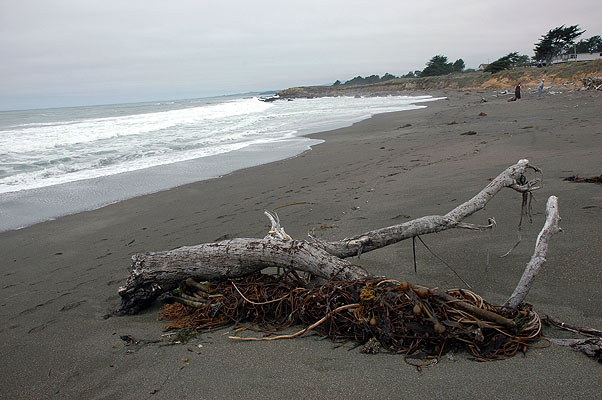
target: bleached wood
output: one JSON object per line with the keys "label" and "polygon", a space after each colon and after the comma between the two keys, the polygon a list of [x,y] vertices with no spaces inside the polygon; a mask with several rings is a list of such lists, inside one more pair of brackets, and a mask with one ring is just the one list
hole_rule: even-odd
{"label": "bleached wood", "polygon": [[532,286],[535,277],[542,266],[546,262],[546,258],[550,237],[561,230],[559,225],[560,221],[560,217],[558,209],[558,199],[554,196],[550,196],[547,202],[546,211],[546,220],[542,229],[537,238],[534,252],[529,262],[526,267],[520,280],[513,293],[503,306],[512,309],[516,309],[524,300]]}
{"label": "bleached wood", "polygon": [[330,279],[350,280],[367,278],[371,275],[360,267],[331,255],[306,241],[285,240],[276,238],[252,239],[240,238],[220,242],[183,247],[168,251],[133,255],[130,274],[125,286],[118,289],[122,300],[118,313],[136,313],[151,303],[161,294],[177,287],[180,282],[188,278],[192,278],[198,281],[206,281],[240,277],[245,276],[262,269],[271,267],[290,268],[311,273],[315,276]]}
{"label": "bleached wood", "polygon": [[420,235],[438,232],[449,229],[459,227],[466,228],[470,226],[461,222],[465,218],[484,208],[489,201],[503,188],[511,188],[520,192],[526,192],[539,189],[538,184],[540,180],[536,179],[529,182],[520,183],[524,178],[525,171],[530,168],[536,170],[538,169],[531,166],[528,160],[522,159],[515,164],[509,167],[500,174],[475,196],[456,207],[445,215],[424,216],[404,223],[375,230],[341,240],[329,242],[319,241],[320,245],[329,253],[341,258],[350,257],[364,253]]}
{"label": "bleached wood", "polygon": [[[538,180],[527,182],[523,175],[528,168],[536,169],[526,160],[519,160],[516,164],[506,169],[475,196],[443,216],[426,216],[401,224],[373,231],[347,239],[331,242],[294,240],[284,231],[276,214],[265,212],[271,223],[270,233],[263,239],[244,238],[178,248],[174,250],[133,255],[129,278],[124,286],[118,290],[122,300],[118,313],[136,313],[154,301],[159,295],[176,287],[183,280],[190,278],[202,281],[241,277],[265,268],[274,267],[308,272],[315,276],[327,279],[354,280],[372,277],[363,268],[344,260],[344,258],[370,251],[416,236],[454,228],[483,229],[488,227],[462,223],[463,219],[482,209],[502,188],[509,187],[520,192],[535,190]],[[490,227],[495,223],[490,220]]]}
{"label": "bleached wood", "polygon": [[286,233],[284,229],[280,224],[280,220],[278,216],[275,212],[271,212],[265,209],[264,213],[269,219],[271,224],[271,228],[266,238],[271,237],[279,238],[283,240],[292,240],[292,237]]}

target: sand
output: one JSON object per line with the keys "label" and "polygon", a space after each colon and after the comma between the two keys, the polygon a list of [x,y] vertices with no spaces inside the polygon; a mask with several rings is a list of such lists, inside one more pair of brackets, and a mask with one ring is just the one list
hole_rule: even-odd
{"label": "sand", "polygon": [[[580,325],[602,329],[602,186],[565,182],[561,178],[572,175],[589,176],[602,174],[602,97],[600,92],[546,93],[541,100],[527,92],[519,102],[507,102],[507,96],[491,97],[492,92],[447,91],[448,99],[429,104],[426,109],[379,115],[347,128],[312,135],[326,142],[295,158],[243,170],[219,178],[125,201],[99,209],[0,234],[1,273],[0,302],[0,398],[100,398],[104,399],[321,398],[598,398],[602,380],[600,364],[564,347],[535,348],[507,360],[487,363],[470,362],[466,353],[453,354],[420,372],[404,362],[403,357],[388,354],[366,355],[348,345],[333,349],[331,343],[311,334],[296,340],[258,343],[228,341],[229,328],[206,333],[183,345],[167,345],[158,316],[159,304],[136,316],[106,317],[119,304],[118,287],[127,280],[130,255],[234,237],[263,237],[270,226],[261,211],[294,202],[306,202],[278,210],[284,226],[293,237],[302,238],[312,229],[321,238],[336,239],[428,214],[442,214],[474,195],[502,170],[524,157],[543,170],[544,188],[537,193],[532,224],[525,225],[522,242],[510,256],[498,259],[516,241],[521,199],[518,193],[506,189],[469,221],[481,223],[494,216],[499,224],[493,233],[453,230],[425,236],[424,240],[487,300],[501,304],[512,292],[533,249],[535,239],[543,224],[545,203],[549,195],[558,195],[564,232],[553,237],[547,262],[527,299],[537,311]],[[418,247],[418,273],[413,272],[411,243],[405,242],[363,255],[359,263],[374,273],[435,287],[450,288],[462,285],[453,273],[422,248]],[[129,335],[142,342],[137,346],[126,346],[120,336]],[[572,335],[547,328],[549,337],[568,337]],[[490,266],[486,265],[488,250],[491,254]]]}

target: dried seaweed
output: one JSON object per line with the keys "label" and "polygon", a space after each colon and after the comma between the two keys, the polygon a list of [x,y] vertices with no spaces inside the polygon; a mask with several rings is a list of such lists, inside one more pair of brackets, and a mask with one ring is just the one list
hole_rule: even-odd
{"label": "dried seaweed", "polygon": [[579,183],[593,183],[602,184],[602,175],[598,176],[593,176],[589,178],[583,178],[575,175],[564,178],[563,180],[566,181],[574,182]]}
{"label": "dried seaweed", "polygon": [[[352,341],[365,346],[365,352],[375,352],[376,341],[381,348],[392,353],[404,354],[407,362],[430,363],[436,361],[448,351],[461,348],[469,352],[473,360],[482,361],[503,359],[514,355],[519,351],[525,352],[541,335],[541,322],[539,316],[526,305],[514,312],[488,303],[471,291],[459,289],[442,291],[393,280],[343,281],[330,281],[317,287],[304,287],[281,276],[258,274],[235,280],[228,280],[213,284],[200,284],[189,279],[175,291],[165,297],[161,318],[171,320],[166,329],[193,328],[200,331],[231,324],[239,326],[244,322],[251,322],[253,330],[264,332],[264,337],[232,337],[243,340],[271,340],[296,337],[312,329],[336,341]],[[276,332],[302,323],[306,328],[292,335],[272,336]]]}

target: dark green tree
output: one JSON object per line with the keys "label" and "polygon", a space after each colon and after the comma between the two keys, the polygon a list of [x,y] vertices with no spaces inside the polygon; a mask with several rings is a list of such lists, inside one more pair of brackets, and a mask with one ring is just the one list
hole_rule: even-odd
{"label": "dark green tree", "polygon": [[510,54],[515,54],[517,55],[513,57],[511,61],[512,61],[513,67],[522,67],[529,66],[530,64],[530,57],[527,55],[519,55],[515,52]]}
{"label": "dark green tree", "polygon": [[337,86],[341,85],[341,81],[340,80],[336,80],[333,84],[332,86]]}
{"label": "dark green tree", "polygon": [[353,78],[352,79],[345,82],[345,85],[355,85],[364,84],[365,82],[365,78],[361,76],[357,76]]}
{"label": "dark green tree", "polygon": [[400,77],[405,78],[413,78],[417,77],[413,71],[409,71],[408,73]]}
{"label": "dark green tree", "polygon": [[397,79],[397,76],[393,75],[389,73],[385,73],[380,79],[381,82],[388,81],[388,80]]}
{"label": "dark green tree", "polygon": [[429,61],[426,65],[426,68],[421,72],[420,76],[434,76],[448,74],[453,72],[453,67],[452,63],[448,62],[448,57],[441,55],[434,55]]}
{"label": "dark green tree", "polygon": [[513,52],[496,60],[487,66],[483,71],[494,73],[507,69],[518,67],[527,66],[529,63],[529,57],[526,55],[521,55],[517,52]]}
{"label": "dark green tree", "polygon": [[371,75],[367,77],[366,76],[364,84],[365,83],[368,84],[376,83],[380,81],[380,77],[377,75]]}
{"label": "dark green tree", "polygon": [[579,53],[593,53],[602,52],[602,38],[600,35],[596,35],[584,40],[583,39],[576,43],[576,51]]}
{"label": "dark green tree", "polygon": [[367,84],[376,83],[380,81],[380,77],[377,75],[372,75],[365,77],[365,78],[361,76],[357,76],[350,80],[346,82],[345,81],[345,85],[362,85]]}
{"label": "dark green tree", "polygon": [[465,68],[465,64],[463,60],[461,59],[459,59],[455,61],[452,66],[453,68],[453,72],[463,72]]}
{"label": "dark green tree", "polygon": [[563,25],[549,31],[535,44],[534,53],[535,53],[534,60],[548,64],[549,64],[554,57],[560,55],[569,50],[574,43],[576,38],[582,35],[585,31],[580,29],[578,25],[574,25],[566,27]]}
{"label": "dark green tree", "polygon": [[508,56],[505,56],[498,59],[489,64],[484,70],[484,72],[488,72],[495,73],[499,72],[503,70],[510,69],[512,65],[511,61],[506,57]]}

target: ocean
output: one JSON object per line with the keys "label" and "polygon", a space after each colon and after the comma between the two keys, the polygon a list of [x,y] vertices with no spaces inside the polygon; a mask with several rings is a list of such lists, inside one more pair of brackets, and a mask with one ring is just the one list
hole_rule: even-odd
{"label": "ocean", "polygon": [[426,107],[420,103],[437,100],[429,96],[347,97],[283,100],[264,102],[256,96],[224,96],[220,97],[127,104],[0,112],[0,231],[16,229],[77,212],[94,209],[126,199],[202,180],[218,177],[236,170],[295,156],[321,142],[303,135],[347,126],[379,113],[408,110]]}

